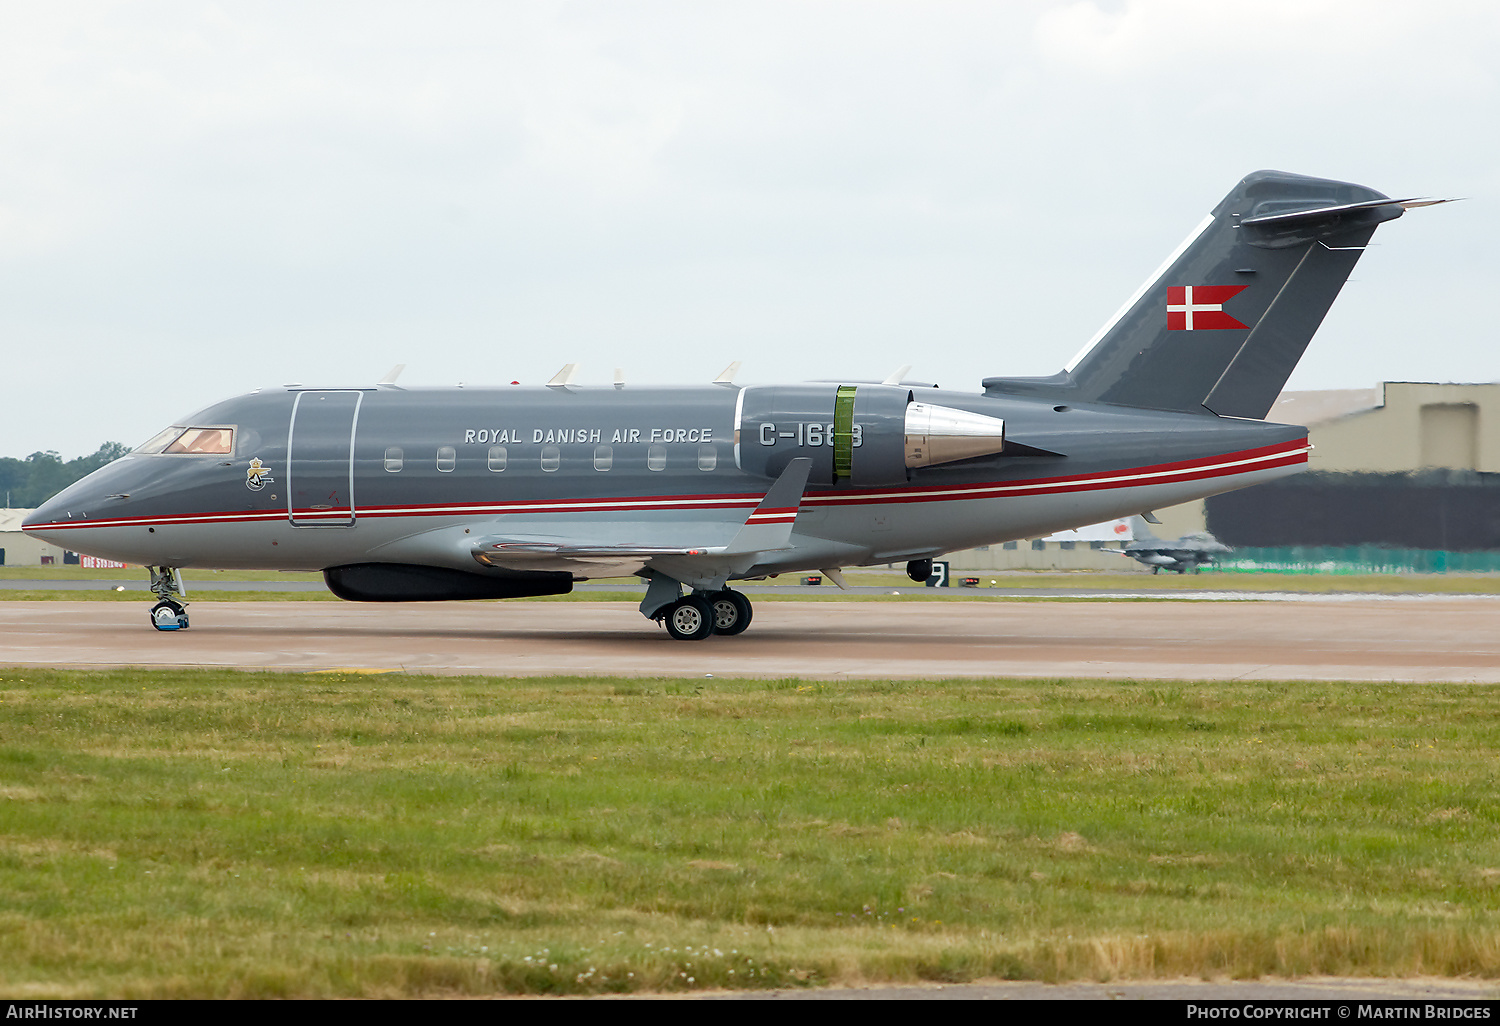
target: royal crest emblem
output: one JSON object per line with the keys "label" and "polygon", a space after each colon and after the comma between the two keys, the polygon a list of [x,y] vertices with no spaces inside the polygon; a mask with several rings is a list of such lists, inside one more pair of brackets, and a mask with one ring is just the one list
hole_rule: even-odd
{"label": "royal crest emblem", "polygon": [[263,464],[258,457],[252,459],[247,469],[247,475],[246,486],[253,491],[258,491],[264,488],[266,484],[273,483],[275,479],[270,476],[270,468]]}

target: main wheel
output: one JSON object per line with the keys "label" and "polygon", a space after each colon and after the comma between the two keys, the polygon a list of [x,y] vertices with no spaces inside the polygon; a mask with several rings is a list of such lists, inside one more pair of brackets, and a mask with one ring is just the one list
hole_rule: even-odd
{"label": "main wheel", "polygon": [[752,618],[752,607],[748,599],[738,592],[726,589],[710,596],[709,601],[713,616],[713,627],[714,633],[727,636],[737,635],[748,627]]}
{"label": "main wheel", "polygon": [[184,629],[188,628],[189,622],[185,609],[182,605],[171,600],[163,600],[151,608],[150,619],[153,627],[160,631],[166,631]]}
{"label": "main wheel", "polygon": [[714,619],[712,610],[707,602],[695,596],[688,596],[677,601],[669,607],[664,620],[667,631],[674,640],[702,640],[710,636],[714,630]]}

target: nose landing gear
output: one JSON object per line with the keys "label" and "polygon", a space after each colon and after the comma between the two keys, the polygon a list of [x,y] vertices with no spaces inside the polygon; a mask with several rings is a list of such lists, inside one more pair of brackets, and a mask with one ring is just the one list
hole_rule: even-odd
{"label": "nose landing gear", "polygon": [[150,614],[152,626],[156,629],[162,631],[185,629],[189,627],[189,619],[183,606],[174,601],[164,600],[152,607]]}
{"label": "nose landing gear", "polygon": [[189,628],[189,620],[184,603],[173,596],[185,596],[186,592],[176,568],[168,567],[147,567],[151,575],[150,590],[160,599],[150,610],[150,620],[153,627],[160,631],[182,630]]}

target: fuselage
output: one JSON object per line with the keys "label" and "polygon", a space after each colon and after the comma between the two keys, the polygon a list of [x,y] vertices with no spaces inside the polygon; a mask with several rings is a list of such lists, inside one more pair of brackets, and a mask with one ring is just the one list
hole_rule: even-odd
{"label": "fuselage", "polygon": [[[176,451],[137,450],[58,494],[26,520],[26,531],[76,551],[150,566],[314,570],[359,563],[418,564],[482,574],[496,572],[475,560],[472,542],[481,537],[555,538],[582,544],[722,544],[735,534],[791,457],[810,456],[815,464],[786,548],[765,552],[736,577],[920,559],[977,545],[1035,536],[1170,505],[1295,473],[1308,459],[1305,428],[1197,414],[902,387],[908,400],[1003,420],[1005,443],[998,453],[912,469],[889,483],[870,485],[836,471],[833,384],[824,410],[818,386],[797,386],[780,408],[773,389],[751,426],[743,389],[718,386],[674,388],[277,388],[226,399],[177,423],[203,431]],[[628,560],[619,565],[572,566],[575,579],[626,574],[645,564]],[[887,444],[872,420],[858,445]]]}

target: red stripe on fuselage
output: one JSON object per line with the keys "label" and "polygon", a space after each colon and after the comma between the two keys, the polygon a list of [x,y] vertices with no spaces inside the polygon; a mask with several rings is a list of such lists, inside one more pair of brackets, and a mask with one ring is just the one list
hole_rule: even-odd
{"label": "red stripe on fuselage", "polygon": [[[1310,446],[1304,439],[1219,455],[1118,470],[1015,481],[876,489],[824,490],[807,493],[802,502],[804,507],[956,501],[1142,487],[1230,476],[1305,463]],[[448,503],[355,507],[359,518],[417,517],[543,513],[648,512],[746,508],[763,500],[763,493],[731,493],[672,496],[649,496],[602,500],[521,500],[491,503]],[[32,531],[132,526],[287,522],[285,510],[254,512],[220,512],[117,519],[72,520],[25,526]],[[348,511],[294,510],[298,519],[348,518]],[[749,515],[757,520],[795,510],[789,507]]]}

